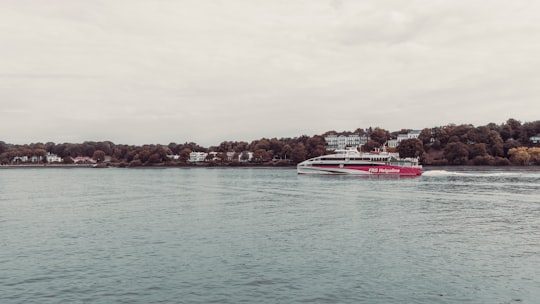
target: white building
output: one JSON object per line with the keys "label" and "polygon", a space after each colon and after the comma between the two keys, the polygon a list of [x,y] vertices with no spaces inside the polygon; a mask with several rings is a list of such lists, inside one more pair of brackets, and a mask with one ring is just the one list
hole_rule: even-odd
{"label": "white building", "polygon": [[[191,152],[190,157],[188,161],[193,163],[198,162],[205,162],[207,159],[208,155],[211,155],[211,159],[215,161],[220,160],[218,156],[219,152],[211,152],[207,153],[203,152]],[[227,161],[232,161],[235,157],[236,154],[237,156],[237,160],[240,162],[246,162],[251,160],[253,156],[253,152],[244,151],[244,152],[237,153],[233,152],[229,152],[225,153],[227,158]]]}
{"label": "white building", "polygon": [[367,136],[363,135],[361,136],[357,134],[347,136],[343,135],[329,135],[325,137],[325,142],[326,140],[328,150],[344,149],[347,147],[358,147],[366,143],[368,139]]}
{"label": "white building", "polygon": [[540,143],[540,134],[535,135],[537,136],[530,137],[530,141],[535,144]]}
{"label": "white building", "polygon": [[409,139],[409,135],[407,134],[398,134],[397,138],[397,142],[398,146],[401,141]]}
{"label": "white building", "polygon": [[30,157],[30,161],[33,163],[38,163],[42,161],[43,159],[43,157],[42,156],[32,155],[34,156]]}
{"label": "white building", "polygon": [[189,162],[203,162],[205,161],[208,154],[209,153],[201,152],[191,152],[190,155]]}
{"label": "white building", "polygon": [[96,162],[93,158],[86,156],[78,156],[74,158],[72,158],[73,162],[73,163],[78,164],[89,164],[87,163],[95,164]]}
{"label": "white building", "polygon": [[387,141],[386,145],[391,148],[396,148],[401,142],[401,141],[409,139],[418,139],[421,132],[420,130],[412,130],[405,134],[398,134],[397,139],[391,139]]}
{"label": "white building", "polygon": [[235,152],[227,152],[226,155],[227,155],[227,159],[228,161],[232,161],[234,158]]}
{"label": "white building", "polygon": [[421,130],[412,130],[407,133],[407,139],[418,139],[421,133]]}
{"label": "white building", "polygon": [[13,163],[28,162],[29,160],[28,156],[17,156],[15,157],[14,157],[12,161]]}
{"label": "white building", "polygon": [[392,139],[388,140],[386,145],[391,148],[396,148],[398,145],[398,140],[396,139]]}
{"label": "white building", "polygon": [[253,156],[253,152],[245,151],[244,152],[238,153],[238,161],[241,162],[247,162],[252,160]]}
{"label": "white building", "polygon": [[46,158],[48,163],[59,163],[63,161],[63,159],[55,154],[48,152]]}

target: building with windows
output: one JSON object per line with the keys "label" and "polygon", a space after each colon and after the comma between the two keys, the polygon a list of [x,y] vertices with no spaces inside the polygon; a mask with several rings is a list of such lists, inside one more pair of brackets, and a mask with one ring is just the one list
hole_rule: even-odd
{"label": "building with windows", "polygon": [[57,155],[52,153],[48,152],[46,158],[48,163],[59,163],[63,161],[63,159]]}
{"label": "building with windows", "polygon": [[409,139],[418,139],[421,132],[420,130],[412,130],[405,134],[398,134],[397,139],[391,139],[387,141],[386,145],[391,148],[395,148],[399,145],[401,141]]}
{"label": "building with windows", "polygon": [[208,154],[209,153],[201,152],[191,152],[190,155],[189,160],[187,161],[192,162],[203,162],[205,161]]}
{"label": "building with windows", "polygon": [[391,139],[386,142],[386,146],[390,148],[396,148],[398,145],[398,140],[396,139]]}
{"label": "building with windows", "polygon": [[410,130],[407,134],[407,139],[418,139],[421,133],[421,130]]}
{"label": "building with windows", "polygon": [[24,163],[29,161],[29,157],[27,156],[17,156],[13,158],[12,163]]}
{"label": "building with windows", "polygon": [[347,147],[357,147],[361,146],[366,143],[367,143],[368,139],[366,135],[361,136],[357,134],[353,134],[348,136],[342,135],[336,135],[332,134],[325,137],[325,142],[326,140],[328,150],[344,149]]}
{"label": "building with windows", "polygon": [[[207,153],[203,152],[191,152],[188,162],[196,163],[197,162],[203,162],[207,161],[208,155],[211,154],[211,160],[220,160],[217,152],[211,152]],[[229,152],[225,153],[226,157],[227,157],[226,161],[234,161],[236,160],[240,162],[244,162],[251,161],[253,156],[253,152],[244,151],[244,152],[237,153],[233,152]]]}

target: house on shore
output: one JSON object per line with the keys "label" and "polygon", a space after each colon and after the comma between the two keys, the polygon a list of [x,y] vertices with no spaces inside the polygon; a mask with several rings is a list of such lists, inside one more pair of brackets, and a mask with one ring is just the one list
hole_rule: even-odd
{"label": "house on shore", "polygon": [[72,158],[74,164],[95,164],[96,162],[93,158],[86,156],[78,156],[74,158]]}
{"label": "house on shore", "polygon": [[197,162],[203,162],[205,161],[208,154],[209,153],[201,152],[191,152],[189,156],[188,162],[196,163]]}
{"label": "house on shore", "polygon": [[62,158],[55,154],[48,152],[46,158],[48,163],[59,163],[63,162],[63,158]]}
{"label": "house on shore", "polygon": [[[202,152],[191,152],[188,162],[192,163],[196,163],[203,162],[207,161],[210,154],[210,159],[214,161],[219,160],[218,152],[208,152],[210,153]],[[253,156],[253,152],[245,151],[240,153],[232,152],[225,152],[226,157],[226,161],[230,161],[247,162],[252,160]]]}
{"label": "house on shore", "polygon": [[406,134],[398,134],[397,139],[391,139],[387,141],[387,146],[391,148],[396,148],[401,142],[401,141],[409,139],[418,139],[421,132],[421,130],[411,130]]}

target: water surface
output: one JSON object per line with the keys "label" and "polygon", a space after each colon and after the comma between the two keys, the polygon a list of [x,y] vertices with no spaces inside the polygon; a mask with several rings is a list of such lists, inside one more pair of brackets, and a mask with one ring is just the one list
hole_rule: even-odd
{"label": "water surface", "polygon": [[428,171],[419,178],[401,178],[297,175],[294,169],[227,169],[194,168],[182,169],[0,169],[0,303],[538,303],[540,295],[540,171],[536,170],[446,168]]}

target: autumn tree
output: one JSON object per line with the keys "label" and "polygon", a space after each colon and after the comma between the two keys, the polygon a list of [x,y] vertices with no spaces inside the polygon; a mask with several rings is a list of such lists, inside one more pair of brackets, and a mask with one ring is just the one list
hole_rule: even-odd
{"label": "autumn tree", "polygon": [[516,148],[512,148],[508,151],[510,163],[513,165],[519,165],[523,166],[528,165],[531,158],[530,154],[528,152],[526,147],[520,147]]}
{"label": "autumn tree", "polygon": [[270,155],[266,150],[262,149],[259,149],[254,152],[253,153],[252,161],[257,162],[267,162],[271,160],[271,156]]}
{"label": "autumn tree", "polygon": [[190,154],[192,151],[188,148],[184,148],[178,153],[180,157],[180,158],[182,161],[186,161],[190,158]]}
{"label": "autumn tree", "polygon": [[105,159],[105,152],[101,150],[96,150],[93,154],[92,158],[98,162],[99,163],[103,162]]}
{"label": "autumn tree", "polygon": [[370,139],[361,147],[362,151],[367,152],[373,151],[377,146],[378,148],[378,143]]}
{"label": "autumn tree", "polygon": [[283,145],[280,157],[283,159],[289,159],[291,158],[292,150],[291,146],[288,144],[284,144],[284,147]]}
{"label": "autumn tree", "polygon": [[421,157],[425,151],[424,150],[423,145],[421,140],[412,138],[414,139],[410,139],[402,140],[400,143],[397,148],[397,152],[399,153],[400,157]]}
{"label": "autumn tree", "polygon": [[487,147],[488,146],[484,143],[477,143],[479,144],[474,144],[470,146],[469,158],[473,159],[474,158],[478,156],[484,157],[485,156],[488,154]]}
{"label": "autumn tree", "polygon": [[517,120],[513,118],[511,118],[507,120],[506,125],[507,125],[511,128],[512,132],[512,138],[515,139],[519,139],[521,134],[521,121]]}
{"label": "autumn tree", "polygon": [[32,154],[40,159],[41,162],[47,162],[47,157],[46,159],[47,153],[47,152],[44,146],[41,148],[35,149]]}
{"label": "autumn tree", "polygon": [[535,165],[540,165],[540,147],[532,147],[528,149],[528,152],[531,158],[530,159],[530,163],[534,164]]}
{"label": "autumn tree", "polygon": [[449,164],[454,165],[463,165],[467,164],[468,160],[469,153],[467,145],[459,141],[455,142],[452,142],[447,145],[444,150],[444,157],[448,160]]}
{"label": "autumn tree", "polygon": [[291,156],[291,160],[296,163],[297,163],[301,162],[305,160],[307,156],[307,152],[303,143],[297,143],[299,144],[295,145],[292,151]]}
{"label": "autumn tree", "polygon": [[499,133],[504,142],[505,141],[512,138],[513,131],[511,126],[507,124],[506,124],[502,126],[500,131]]}
{"label": "autumn tree", "polygon": [[112,155],[114,147],[114,145],[112,142],[108,141],[103,141],[105,142],[97,142],[95,145],[95,149],[103,151],[105,154],[106,155]]}
{"label": "autumn tree", "polygon": [[419,139],[422,141],[423,145],[426,145],[430,143],[432,138],[432,133],[430,129],[426,128],[424,128],[421,132],[419,136]]}
{"label": "autumn tree", "polygon": [[143,147],[136,155],[134,158],[134,160],[141,160],[139,161],[143,164],[147,162],[151,154],[147,147]]}
{"label": "autumn tree", "polygon": [[526,144],[531,145],[530,138],[537,135],[538,134],[540,134],[540,121],[536,121],[534,122],[527,122],[522,125],[520,141],[523,143],[528,143]]}
{"label": "autumn tree", "polygon": [[325,146],[327,144],[322,136],[315,136],[310,138],[309,138],[307,142],[307,150],[306,152],[308,153],[307,158],[311,158],[323,155],[327,153]]}
{"label": "autumn tree", "polygon": [[0,141],[0,154],[1,154],[7,151],[8,150],[8,146],[7,145],[4,141]]}
{"label": "autumn tree", "polygon": [[380,128],[376,128],[371,132],[370,137],[370,139],[377,143],[377,147],[379,147],[383,145],[387,140],[387,132],[384,130]]}

